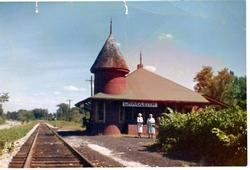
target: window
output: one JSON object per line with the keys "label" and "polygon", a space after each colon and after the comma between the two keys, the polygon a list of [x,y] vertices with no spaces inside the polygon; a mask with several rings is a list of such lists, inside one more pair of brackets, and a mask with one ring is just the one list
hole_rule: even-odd
{"label": "window", "polygon": [[120,106],[119,113],[119,123],[124,123],[125,119],[125,113],[126,115],[125,111],[125,108],[122,106]]}
{"label": "window", "polygon": [[99,122],[105,122],[105,102],[101,101],[97,101],[99,102],[96,102],[96,121]]}

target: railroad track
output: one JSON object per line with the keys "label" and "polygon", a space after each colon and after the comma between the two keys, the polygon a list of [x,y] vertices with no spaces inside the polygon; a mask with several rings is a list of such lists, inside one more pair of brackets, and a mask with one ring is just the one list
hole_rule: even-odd
{"label": "railroad track", "polygon": [[82,155],[78,151],[73,148],[66,142],[52,129],[44,123],[40,123],[40,124],[37,128],[24,144],[21,148],[19,152],[15,155],[9,165],[10,168],[43,168],[74,167],[93,167],[92,163],[91,163]]}

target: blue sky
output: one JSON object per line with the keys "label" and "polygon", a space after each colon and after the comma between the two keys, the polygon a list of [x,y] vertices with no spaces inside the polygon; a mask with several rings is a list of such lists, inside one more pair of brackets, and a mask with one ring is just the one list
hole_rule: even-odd
{"label": "blue sky", "polygon": [[241,76],[246,75],[246,46],[245,1],[237,0],[219,1],[189,1],[127,2],[128,12],[126,16],[124,2],[43,2],[39,3],[39,13],[35,14],[35,3],[6,3],[0,2],[0,91],[9,92],[10,96],[10,101],[4,104],[5,111],[11,111],[23,108],[30,109],[37,107],[47,108],[53,113],[56,109],[56,105],[70,99],[75,103],[90,95],[90,84],[84,80],[90,78],[90,68],[103,45],[109,33],[109,23],[111,16],[113,20],[113,35],[117,41],[131,71],[135,70],[139,59],[139,51],[142,50],[143,62],[147,69],[189,88],[193,89],[193,78],[203,65],[209,65],[213,67],[215,72],[225,67],[234,71],[236,75]]}

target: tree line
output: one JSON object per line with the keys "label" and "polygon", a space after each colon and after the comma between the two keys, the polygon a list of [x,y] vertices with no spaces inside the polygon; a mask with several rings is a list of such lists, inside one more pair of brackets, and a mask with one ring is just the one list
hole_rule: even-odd
{"label": "tree line", "polygon": [[204,95],[206,95],[212,97],[225,103],[231,106],[231,107],[235,107],[238,106],[243,109],[246,110],[247,101],[246,98],[247,95],[246,90],[246,76],[241,76],[239,77],[233,74],[235,73],[231,71],[227,68],[225,68],[219,71],[215,74],[211,66],[203,66],[202,70],[195,75],[194,80],[196,83],[194,87],[195,91],[196,91]]}
{"label": "tree line", "polygon": [[60,120],[69,121],[80,122],[81,117],[83,117],[83,113],[79,108],[75,107],[69,108],[69,105],[64,103],[60,103],[62,104],[57,105],[58,108],[55,113],[49,113],[47,109],[37,108],[30,110],[21,109],[17,111],[10,112],[10,111],[7,112],[6,117],[7,119],[16,120],[23,122],[28,122],[31,120]]}
{"label": "tree line", "polygon": [[48,109],[38,108],[33,109],[31,110],[21,109],[17,111],[9,111],[5,114],[3,114],[2,103],[7,102],[9,98],[8,94],[6,93],[1,93],[0,96],[0,124],[4,123],[5,119],[8,119],[15,120],[23,122],[28,122],[32,120],[60,120],[69,121],[80,122],[83,117],[88,117],[90,113],[85,112],[82,110],[76,107],[69,108],[69,104],[61,103],[57,105],[58,108],[55,113],[49,113]]}
{"label": "tree line", "polygon": [[76,107],[69,108],[69,105],[65,103],[61,103],[57,105],[57,109],[55,113],[49,113],[48,109],[41,108],[37,108],[30,110],[25,109],[21,109],[17,111],[8,111],[5,115],[2,106],[3,103],[8,101],[9,97],[8,93],[0,93],[0,124],[5,122],[5,119],[17,120],[18,121],[24,122],[28,122],[32,120],[60,120],[69,121],[80,122],[83,117],[89,117],[89,113]]}

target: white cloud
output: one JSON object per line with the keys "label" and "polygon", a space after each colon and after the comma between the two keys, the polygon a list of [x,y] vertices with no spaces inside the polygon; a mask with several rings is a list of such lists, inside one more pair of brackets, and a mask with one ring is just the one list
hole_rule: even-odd
{"label": "white cloud", "polygon": [[53,94],[56,95],[60,95],[62,93],[59,91],[54,91]]}
{"label": "white cloud", "polygon": [[73,85],[68,85],[70,86],[64,86],[64,90],[71,91],[86,91],[86,89],[84,88],[80,88]]}
{"label": "white cloud", "polygon": [[154,66],[153,66],[147,65],[149,66],[144,66],[144,68],[152,72],[155,72],[157,68]]}
{"label": "white cloud", "polygon": [[173,35],[171,34],[166,34],[166,37],[169,38],[173,38]]}
{"label": "white cloud", "polygon": [[169,33],[161,33],[158,37],[159,40],[172,39],[173,37],[173,35]]}
{"label": "white cloud", "polygon": [[33,96],[45,96],[47,94],[44,92],[36,92],[38,93],[34,93]]}

